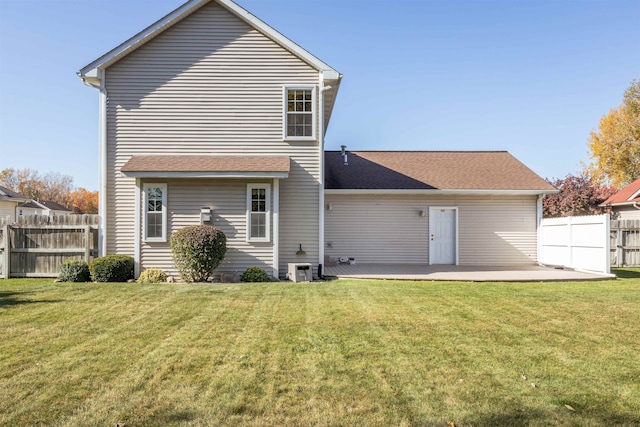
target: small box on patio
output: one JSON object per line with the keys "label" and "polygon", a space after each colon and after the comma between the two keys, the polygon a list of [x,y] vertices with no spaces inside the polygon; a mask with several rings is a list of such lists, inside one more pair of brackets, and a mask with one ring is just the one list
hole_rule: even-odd
{"label": "small box on patio", "polygon": [[312,265],[309,263],[288,263],[288,273],[287,275],[289,279],[294,282],[312,282]]}

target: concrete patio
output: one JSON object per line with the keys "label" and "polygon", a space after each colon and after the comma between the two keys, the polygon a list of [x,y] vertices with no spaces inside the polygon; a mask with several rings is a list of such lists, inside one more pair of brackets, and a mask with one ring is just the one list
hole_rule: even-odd
{"label": "concrete patio", "polygon": [[330,278],[408,280],[446,281],[503,282],[575,281],[602,280],[614,279],[615,275],[610,275],[534,265],[494,266],[417,265],[405,265],[359,264],[355,265],[342,264],[325,267],[324,276]]}

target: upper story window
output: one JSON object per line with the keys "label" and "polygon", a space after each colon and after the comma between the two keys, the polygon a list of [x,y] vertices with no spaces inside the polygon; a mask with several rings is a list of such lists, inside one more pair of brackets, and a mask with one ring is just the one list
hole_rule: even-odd
{"label": "upper story window", "polygon": [[155,241],[160,242],[165,242],[167,234],[167,184],[144,184],[144,211],[143,216],[144,240],[151,242]]}
{"label": "upper story window", "polygon": [[285,110],[284,127],[285,139],[290,139],[311,140],[315,139],[315,87],[284,87],[285,97]]}
{"label": "upper story window", "polygon": [[270,188],[269,184],[247,184],[247,241],[254,242],[270,242]]}

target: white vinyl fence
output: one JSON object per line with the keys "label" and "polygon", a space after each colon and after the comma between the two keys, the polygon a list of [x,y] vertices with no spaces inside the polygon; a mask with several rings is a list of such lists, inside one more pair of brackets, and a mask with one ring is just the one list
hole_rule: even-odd
{"label": "white vinyl fence", "polygon": [[561,266],[580,270],[584,270],[610,274],[610,219],[608,214],[600,215],[574,217],[550,218],[542,219],[539,231],[539,262],[548,265]]}

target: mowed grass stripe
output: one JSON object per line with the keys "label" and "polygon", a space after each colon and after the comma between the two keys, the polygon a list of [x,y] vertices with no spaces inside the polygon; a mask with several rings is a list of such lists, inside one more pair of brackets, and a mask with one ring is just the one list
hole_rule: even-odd
{"label": "mowed grass stripe", "polygon": [[29,425],[101,425],[122,422],[135,425],[443,425],[452,420],[458,425],[590,425],[613,424],[632,425],[640,423],[640,325],[640,273],[627,269],[625,279],[609,282],[573,283],[443,283],[368,281],[341,281],[307,284],[276,283],[216,285],[54,284],[39,280],[0,280],[0,424]]}

